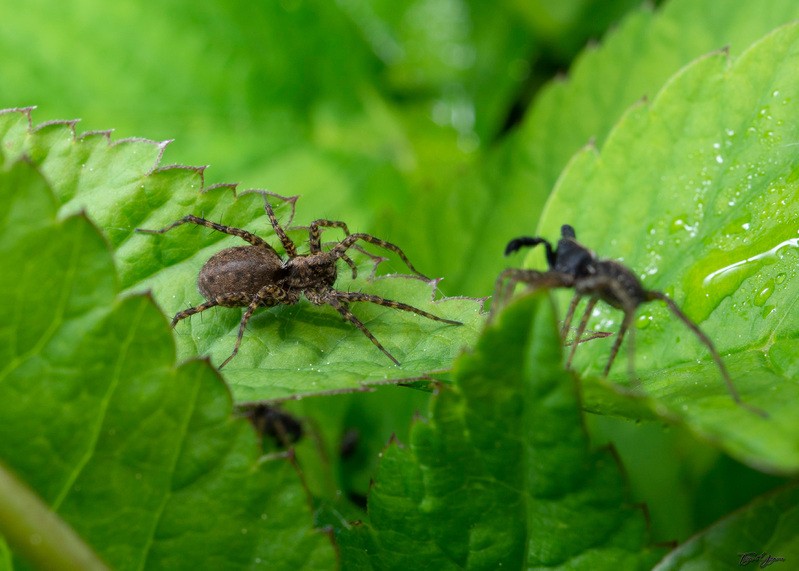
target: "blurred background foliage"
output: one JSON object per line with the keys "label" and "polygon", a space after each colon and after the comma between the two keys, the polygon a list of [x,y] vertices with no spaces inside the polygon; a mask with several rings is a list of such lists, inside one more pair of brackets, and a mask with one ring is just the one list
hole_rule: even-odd
{"label": "blurred background foliage", "polygon": [[[174,140],[165,154],[165,163],[208,164],[207,182],[230,182],[303,196],[298,221],[321,217],[346,220],[353,229],[371,232],[400,243],[426,273],[444,276],[444,293],[480,296],[489,294],[491,275],[502,266],[498,249],[480,260],[497,260],[478,277],[464,275],[461,268],[473,255],[474,242],[469,238],[483,213],[469,199],[483,191],[476,188],[491,156],[508,143],[508,133],[522,120],[538,89],[557,72],[564,72],[579,49],[640,2],[636,0],[507,1],[463,0],[289,0],[262,2],[215,1],[198,4],[180,0],[155,3],[33,0],[22,10],[6,0],[0,2],[4,25],[0,35],[0,103],[4,107],[38,105],[34,120],[80,118],[79,131],[114,128],[114,136]],[[490,244],[500,244],[510,232],[532,230],[541,204],[518,204],[531,213]],[[462,239],[451,239],[448,224],[436,224],[436,213],[446,207],[462,226]]]}
{"label": "blurred background foliage", "polygon": [[[352,230],[374,233],[400,245],[423,273],[446,278],[439,287],[447,295],[488,296],[495,275],[505,266],[501,248],[510,236],[533,232],[547,195],[571,154],[594,138],[601,141],[624,109],[646,94],[652,95],[683,63],[730,42],[736,11],[714,28],[687,13],[715,10],[729,1],[674,0],[663,5],[661,14],[681,12],[683,22],[697,21],[706,36],[663,25],[669,40],[650,48],[658,57],[635,59],[636,44],[616,58],[613,76],[591,61],[593,50],[582,50],[618,25],[641,30],[640,45],[657,35],[648,33],[658,3],[623,0],[276,0],[257,3],[238,0],[135,2],[29,0],[23,9],[9,0],[0,0],[0,107],[37,105],[33,121],[80,118],[79,131],[114,128],[114,138],[175,139],[166,151],[163,163],[208,164],[206,183],[234,182],[287,195],[301,195],[296,221],[301,225],[316,217],[346,220]],[[653,521],[658,539],[680,538],[778,482],[735,463],[683,431],[649,425],[644,432],[601,418],[592,425],[600,440],[612,439],[635,467],[630,471],[636,496],[659,506]],[[310,399],[288,407],[306,420],[309,435],[297,450],[309,488],[319,497],[337,498],[341,493],[362,505],[379,452],[392,432],[405,439],[411,415],[426,406],[428,394],[394,387],[372,394]],[[572,90],[565,106],[564,75],[582,62],[597,74]],[[705,493],[720,472],[742,495]],[[780,22],[782,12],[759,5],[761,13],[776,20],[745,37],[751,42]],[[557,123],[561,109],[570,110],[572,124]],[[626,88],[592,91],[599,81]],[[739,52],[748,45],[739,41],[732,48]],[[546,136],[553,147],[540,146]]]}

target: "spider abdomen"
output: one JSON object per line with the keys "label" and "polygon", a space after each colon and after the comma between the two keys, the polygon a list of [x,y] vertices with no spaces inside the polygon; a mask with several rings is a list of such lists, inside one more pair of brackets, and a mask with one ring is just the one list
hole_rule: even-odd
{"label": "spider abdomen", "polygon": [[275,252],[266,248],[255,246],[241,246],[228,248],[219,252],[210,258],[201,269],[197,282],[200,293],[208,300],[239,293],[254,297],[263,286],[276,283],[280,278],[282,271],[282,261]]}

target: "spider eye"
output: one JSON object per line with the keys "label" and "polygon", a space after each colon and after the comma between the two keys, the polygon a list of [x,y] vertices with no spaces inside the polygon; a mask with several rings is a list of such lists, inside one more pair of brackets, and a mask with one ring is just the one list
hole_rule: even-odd
{"label": "spider eye", "polygon": [[575,230],[574,229],[571,225],[565,224],[564,224],[561,229],[561,234],[563,238],[576,238]]}

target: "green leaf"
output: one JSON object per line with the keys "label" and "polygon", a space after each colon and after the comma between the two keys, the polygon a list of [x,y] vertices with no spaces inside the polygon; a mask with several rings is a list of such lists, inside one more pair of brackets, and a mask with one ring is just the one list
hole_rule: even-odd
{"label": "green leaf", "polygon": [[[197,275],[207,258],[226,247],[245,244],[241,239],[187,224],[162,235],[135,234],[135,228],[160,229],[190,213],[254,232],[279,246],[264,211],[264,192],[241,193],[237,196],[232,186],[204,187],[201,168],[157,166],[164,145],[138,140],[125,140],[112,144],[104,134],[90,134],[76,139],[71,124],[57,123],[26,129],[27,111],[8,111],[0,114],[0,133],[15,157],[27,153],[41,168],[63,203],[62,212],[84,210],[107,234],[114,248],[123,290],[132,291],[150,290],[169,316],[204,301],[196,289]],[[352,281],[344,264],[337,285],[339,289],[360,291],[406,303],[442,317],[463,321],[463,326],[448,325],[405,312],[379,307],[355,307],[354,312],[402,365],[397,367],[369,341],[363,333],[343,320],[332,307],[313,307],[308,302],[261,311],[251,319],[238,355],[224,370],[237,402],[291,397],[302,394],[357,389],[370,384],[382,384],[417,379],[448,369],[454,357],[475,338],[483,319],[480,301],[456,298],[434,300],[435,283],[413,277],[370,276],[373,264],[368,257],[352,254],[362,262],[358,279]],[[178,359],[210,354],[215,363],[223,362],[233,350],[243,309],[217,308],[177,324]],[[285,227],[292,224],[295,199],[271,198]],[[302,250],[308,234],[299,230],[291,234]],[[408,272],[400,260],[389,261],[391,271]],[[327,230],[325,240],[340,239],[340,231]],[[305,211],[302,220],[306,222],[319,217]]]}
{"label": "green leaf", "polygon": [[673,74],[697,57],[726,46],[734,53],[741,53],[752,43],[768,32],[799,17],[799,6],[787,0],[766,0],[757,5],[749,3],[733,3],[721,12],[715,0],[672,0],[655,12],[646,7],[631,14],[594,49],[585,50],[575,61],[566,80],[553,82],[542,91],[526,118],[514,148],[520,155],[515,163],[518,168],[511,176],[522,176],[536,188],[527,192],[549,192],[572,155],[591,140],[601,144],[630,105],[644,97],[656,94]]}
{"label": "green leaf", "polygon": [[[451,291],[474,296],[491,290],[493,277],[509,264],[501,254],[509,238],[534,231],[547,198],[572,155],[591,141],[601,144],[631,104],[658,92],[671,76],[695,58],[728,45],[732,53],[740,53],[753,42],[776,27],[799,18],[799,4],[791,0],[766,0],[757,3],[731,2],[720,8],[718,0],[672,0],[655,12],[648,8],[632,13],[596,47],[584,51],[572,64],[566,79],[553,81],[543,88],[527,110],[522,125],[460,176],[437,177],[437,190],[415,193],[413,219],[422,221],[407,230],[419,240],[440,246],[420,254],[426,265],[438,268]],[[616,218],[593,221],[609,228],[616,224]],[[418,235],[419,226],[425,233]]]}
{"label": "green leaf", "polygon": [[[358,87],[376,74],[376,59],[335,3],[314,0],[286,5],[275,2],[244,7],[224,1],[212,1],[199,8],[186,0],[169,0],[150,7],[130,0],[112,4],[89,0],[80,0],[66,5],[50,0],[32,0],[25,11],[15,11],[10,1],[2,0],[8,26],[0,32],[0,39],[7,57],[1,65],[5,80],[0,88],[0,99],[5,105],[39,103],[47,119],[77,115],[86,117],[89,129],[105,128],[112,123],[124,137],[146,132],[155,137],[178,137],[178,143],[172,151],[181,162],[201,154],[211,156],[222,177],[236,172],[256,158],[270,160],[286,153],[286,149],[307,140],[322,106],[334,107],[342,118],[355,115],[360,102]],[[42,40],[32,45],[29,39],[38,35]]]}
{"label": "green leaf", "polygon": [[527,2],[514,2],[513,7],[526,23],[536,37],[545,38],[549,49],[571,58],[584,47],[585,41],[599,36],[616,23],[626,12],[640,7],[641,3],[636,0],[607,0],[601,3],[590,0],[532,0]]}
{"label": "green leaf", "polygon": [[394,442],[384,453],[368,502],[370,524],[339,531],[345,564],[351,556],[375,569],[426,568],[444,569],[549,568],[649,568],[659,555],[649,547],[644,512],[630,505],[617,459],[608,448],[592,450],[584,430],[576,380],[562,369],[559,338],[548,298],[540,296],[521,299],[501,315],[499,322],[487,328],[473,353],[463,355],[456,364],[454,386],[444,386],[433,400],[430,420],[414,424],[408,447]]}
{"label": "green leaf", "polygon": [[786,564],[790,567],[799,557],[799,543],[796,532],[799,521],[797,509],[799,502],[799,486],[791,485],[756,499],[744,509],[734,513],[692,538],[672,552],[655,567],[656,571],[696,568],[710,568],[723,563],[727,567],[767,568],[773,565],[777,570]]}
{"label": "green leaf", "polygon": [[[328,538],[312,527],[307,495],[294,466],[286,457],[260,458],[256,434],[245,420],[233,418],[230,392],[207,364],[195,360],[176,368],[167,322],[147,295],[118,296],[118,284],[107,243],[81,213],[56,220],[57,201],[43,179],[28,162],[9,163],[7,158],[0,174],[0,201],[4,206],[0,228],[0,264],[5,270],[0,277],[0,356],[0,416],[4,424],[0,458],[115,569],[150,568],[244,567],[262,561],[284,569],[330,567],[336,559]],[[0,532],[11,537],[23,514],[3,520]],[[41,537],[43,545],[54,538]]]}
{"label": "green leaf", "polygon": [[[799,138],[799,117],[793,104],[799,95],[795,65],[799,64],[799,26],[789,25],[774,32],[733,61],[723,51],[700,59],[673,78],[654,100],[631,109],[610,135],[601,152],[589,147],[573,159],[549,201],[538,233],[555,240],[563,223],[573,224],[579,240],[604,257],[619,259],[638,273],[647,288],[666,291],[708,334],[723,355],[743,400],[768,412],[769,418],[763,419],[734,403],[704,345],[660,303],[641,308],[636,326],[636,369],[641,379],[641,390],[669,415],[682,420],[740,460],[767,471],[790,474],[799,471],[799,426],[795,421],[799,390],[794,380],[797,363],[793,347],[798,325],[792,307],[797,296],[796,263],[799,252],[796,225],[798,160],[794,147]],[[576,368],[587,374],[599,373],[607,359],[613,338],[583,343],[577,353]],[[603,306],[588,328],[615,331],[619,314]],[[622,383],[627,377],[622,357],[611,375]]]}
{"label": "green leaf", "polygon": [[[200,6],[187,0],[168,0],[151,7],[132,0],[110,4],[96,0],[80,0],[66,5],[54,0],[32,0],[22,12],[7,0],[0,0],[5,25],[0,32],[0,42],[5,56],[0,63],[0,107],[39,104],[39,120],[81,117],[86,131],[114,126],[117,137],[142,136],[176,141],[165,150],[164,164],[212,164],[208,175],[211,182],[234,180],[246,185],[268,184],[282,194],[302,194],[308,211],[334,217],[346,216],[352,226],[371,232],[407,198],[407,188],[398,171],[414,163],[413,150],[389,102],[377,92],[383,66],[338,3],[321,0],[258,3],[245,6],[223,0],[213,0]],[[42,38],[32,46],[30,37]]]}

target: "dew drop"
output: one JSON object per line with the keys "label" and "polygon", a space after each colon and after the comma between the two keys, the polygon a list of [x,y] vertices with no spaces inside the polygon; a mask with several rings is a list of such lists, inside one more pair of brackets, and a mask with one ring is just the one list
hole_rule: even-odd
{"label": "dew drop", "polygon": [[[694,269],[687,274],[684,283],[685,291],[697,291],[686,300],[683,310],[699,322],[706,319],[715,306],[706,302],[711,296],[718,301],[733,294],[743,282],[753,276],[764,266],[776,263],[789,252],[795,252],[799,245],[799,238],[789,238],[769,247],[758,248],[751,245],[736,252],[713,250],[703,259],[698,261]],[[741,310],[745,312],[745,306],[751,306],[756,301],[760,307],[765,307],[768,298],[773,292],[776,285],[772,282],[764,285],[756,295],[742,301]]]}
{"label": "dew drop", "polygon": [[774,292],[774,280],[769,279],[756,295],[753,302],[755,306],[763,307]]}

